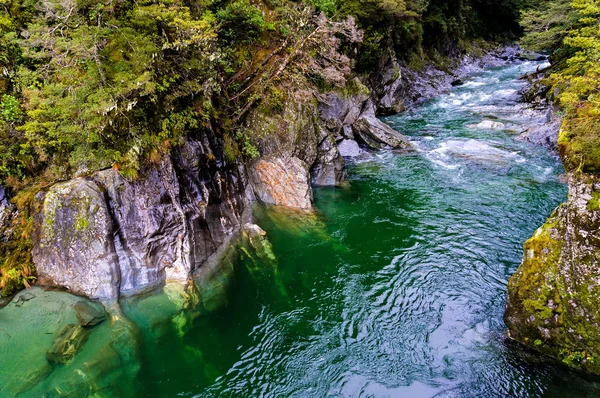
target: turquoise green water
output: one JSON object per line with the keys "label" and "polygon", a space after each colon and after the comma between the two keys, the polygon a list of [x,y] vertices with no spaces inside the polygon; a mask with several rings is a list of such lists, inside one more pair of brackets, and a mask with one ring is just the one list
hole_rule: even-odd
{"label": "turquoise green water", "polygon": [[486,119],[502,121],[509,129],[536,122],[516,104],[516,91],[523,84],[514,78],[537,65],[525,64],[488,71],[473,77],[464,85],[420,108],[415,114],[390,117],[386,121],[412,138],[419,151],[411,155],[378,152],[349,164],[349,189],[315,189],[317,217],[308,219],[271,209],[257,208],[257,223],[267,231],[278,259],[276,264],[266,265],[247,260],[238,265],[223,309],[198,317],[184,336],[179,338],[173,330],[157,339],[146,336],[140,378],[145,394],[161,396],[211,396],[471,397],[597,396],[600,392],[597,381],[541,361],[506,341],[503,319],[507,278],[517,269],[522,253],[522,244],[566,196],[566,188],[557,178],[563,171],[557,158],[546,150],[514,139],[514,132],[467,127]]}
{"label": "turquoise green water", "polygon": [[[543,223],[553,208],[566,198],[566,188],[558,178],[563,171],[557,158],[547,150],[516,140],[514,131],[537,120],[516,103],[516,92],[523,83],[514,79],[537,65],[529,63],[485,71],[412,113],[385,120],[411,138],[418,150],[410,155],[384,151],[369,154],[348,163],[349,188],[315,189],[315,215],[256,207],[256,222],[267,231],[278,260],[266,263],[247,256],[220,272],[195,309],[180,312],[181,303],[194,301],[175,287],[147,296],[122,301],[122,309],[133,324],[121,324],[119,330],[105,322],[93,329],[89,340],[70,365],[47,366],[44,354],[56,330],[65,322],[72,322],[71,295],[33,291],[35,299],[0,310],[0,360],[0,396],[13,396],[15,391],[25,391],[21,396],[83,396],[100,390],[99,396],[186,397],[588,397],[600,396],[599,379],[582,375],[542,359],[507,341],[503,320],[506,281],[520,263],[523,242]],[[506,129],[487,130],[472,126],[486,119],[504,123]],[[13,340],[20,330],[33,330],[27,341]]]}

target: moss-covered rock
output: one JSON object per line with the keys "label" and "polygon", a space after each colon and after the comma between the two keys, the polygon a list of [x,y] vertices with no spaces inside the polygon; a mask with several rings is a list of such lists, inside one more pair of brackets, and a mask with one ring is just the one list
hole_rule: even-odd
{"label": "moss-covered rock", "polygon": [[569,365],[600,374],[600,285],[600,212],[595,204],[600,190],[600,184],[595,177],[584,176],[579,178],[569,177],[569,200],[558,207],[544,225],[525,243],[523,262],[517,271],[509,280],[505,321],[509,329],[510,337],[536,350],[556,358]]}
{"label": "moss-covered rock", "polygon": [[43,199],[43,206],[37,220],[33,240],[34,244],[33,257],[37,267],[40,284],[63,286],[78,294],[105,299],[113,299],[118,297],[119,283],[119,267],[114,248],[113,237],[114,227],[109,208],[105,199],[105,194],[97,184],[84,178],[78,178],[56,185],[48,191]]}

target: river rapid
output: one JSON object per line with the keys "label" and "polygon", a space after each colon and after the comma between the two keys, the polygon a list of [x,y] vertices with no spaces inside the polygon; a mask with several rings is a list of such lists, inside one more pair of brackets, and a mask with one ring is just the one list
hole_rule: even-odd
{"label": "river rapid", "polygon": [[[518,101],[518,90],[526,84],[516,78],[540,65],[532,61],[483,71],[465,79],[465,83],[408,113],[386,118],[386,122],[409,137],[417,149],[414,153],[372,152],[348,161],[349,187],[333,189],[315,188],[315,215],[258,206],[255,210],[256,221],[268,234],[277,260],[262,261],[246,255],[213,284],[199,311],[175,314],[169,292],[123,300],[123,311],[138,329],[139,353],[135,365],[135,380],[116,379],[111,385],[128,383],[127,395],[166,397],[542,397],[583,397],[600,395],[598,379],[576,373],[539,357],[508,341],[503,320],[507,280],[520,264],[523,244],[566,196],[567,191],[559,176],[564,172],[557,156],[546,149],[516,139],[518,131],[543,119],[543,115],[527,111]],[[28,394],[49,390],[54,381],[47,379]],[[92,333],[111,333],[107,321]]]}

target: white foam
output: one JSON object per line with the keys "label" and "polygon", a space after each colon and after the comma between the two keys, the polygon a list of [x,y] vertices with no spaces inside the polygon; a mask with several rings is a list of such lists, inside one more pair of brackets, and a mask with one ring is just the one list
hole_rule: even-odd
{"label": "white foam", "polygon": [[448,140],[440,144],[440,147],[431,152],[445,156],[461,158],[473,161],[485,163],[503,163],[511,161],[522,161],[523,158],[517,153],[498,148],[487,143],[473,139],[467,140]]}

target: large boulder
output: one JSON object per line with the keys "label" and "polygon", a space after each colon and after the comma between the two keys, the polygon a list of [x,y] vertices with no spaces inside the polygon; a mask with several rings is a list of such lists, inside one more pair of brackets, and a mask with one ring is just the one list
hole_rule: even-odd
{"label": "large boulder", "polygon": [[81,300],[72,305],[80,325],[84,327],[91,327],[96,325],[102,322],[106,319],[105,311],[101,304],[97,303],[92,303],[86,300]]}
{"label": "large boulder", "polygon": [[309,170],[307,164],[298,158],[294,157],[288,158],[270,158],[259,159],[251,167],[250,174],[253,181],[254,191],[257,198],[264,203],[299,208],[307,209],[311,208],[312,198],[312,191],[310,183]]}
{"label": "large boulder", "polygon": [[344,139],[339,143],[337,145],[340,155],[344,157],[357,157],[361,155],[362,151],[357,142],[353,140]]}
{"label": "large boulder", "polygon": [[68,288],[75,293],[108,300],[118,297],[120,277],[120,271],[113,240],[114,227],[107,203],[105,194],[96,183],[84,178],[76,178],[67,182],[54,185],[44,196],[42,209],[36,221],[36,228],[33,237],[33,259],[36,265],[39,283],[43,285],[56,285]]}
{"label": "large boulder", "polygon": [[376,117],[372,104],[368,106],[369,110],[365,111],[352,125],[354,135],[370,147],[378,149],[388,147],[396,149],[412,150],[413,146],[405,136],[396,131]]}
{"label": "large boulder", "polygon": [[328,130],[332,132],[335,136],[351,134],[351,130],[350,126],[358,119],[363,111],[363,109],[369,98],[370,93],[369,89],[365,86],[356,78],[347,83],[347,88],[345,94],[334,90],[323,95],[319,99],[319,108],[320,116]]}
{"label": "large boulder", "polygon": [[509,329],[510,337],[536,350],[560,359],[566,364],[582,368],[600,374],[600,288],[600,183],[593,177],[571,178],[569,182],[569,197],[567,202],[559,206],[544,225],[525,243],[523,261],[517,271],[509,280],[505,321]]}

